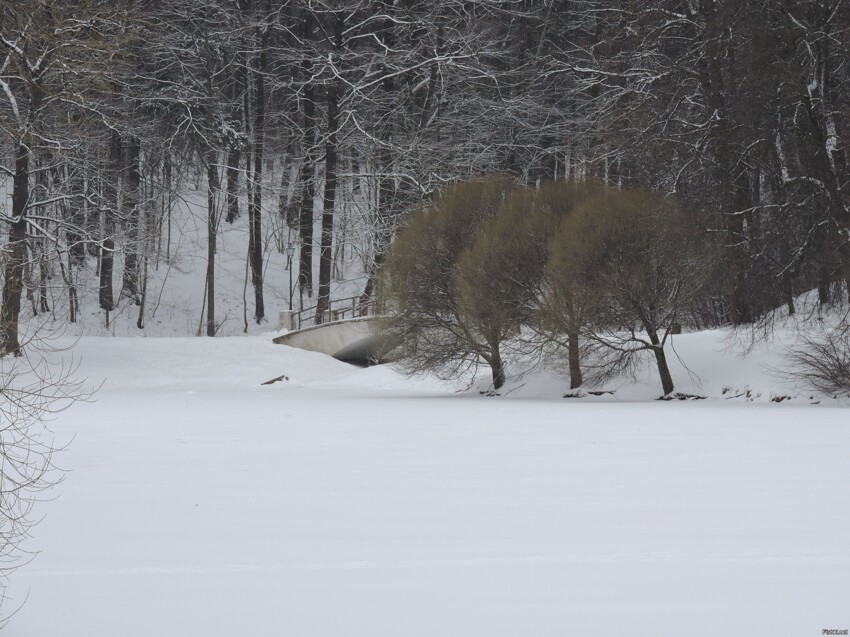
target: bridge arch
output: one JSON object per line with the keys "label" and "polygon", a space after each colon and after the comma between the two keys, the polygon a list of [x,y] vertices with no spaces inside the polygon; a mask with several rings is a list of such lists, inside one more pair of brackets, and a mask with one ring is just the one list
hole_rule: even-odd
{"label": "bridge arch", "polygon": [[293,331],[273,339],[273,343],[326,354],[345,362],[364,366],[389,362],[393,345],[390,339],[378,332],[377,328],[379,317],[369,316],[333,321]]}

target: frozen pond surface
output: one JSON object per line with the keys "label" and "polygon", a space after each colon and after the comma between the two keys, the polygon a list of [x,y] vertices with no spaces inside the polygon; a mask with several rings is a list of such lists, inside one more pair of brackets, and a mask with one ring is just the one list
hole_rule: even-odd
{"label": "frozen pond surface", "polygon": [[[53,423],[58,436],[75,438],[58,463],[72,470],[51,501],[38,506],[45,517],[28,546],[43,552],[11,579],[9,610],[28,593],[29,599],[7,629],[10,635],[79,637],[222,636],[345,636],[744,635],[820,635],[823,628],[850,628],[850,423],[844,408],[709,401],[668,403],[486,398],[453,394],[433,381],[409,381],[384,368],[357,370],[322,356],[271,345],[267,339],[85,339],[76,347],[92,382],[107,378],[94,404],[77,405]],[[283,374],[289,379],[263,387],[260,382]]]}

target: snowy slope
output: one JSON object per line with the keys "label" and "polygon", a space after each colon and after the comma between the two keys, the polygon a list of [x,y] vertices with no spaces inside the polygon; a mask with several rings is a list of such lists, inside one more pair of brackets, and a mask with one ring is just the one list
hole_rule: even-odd
{"label": "snowy slope", "polygon": [[[74,439],[59,461],[72,471],[38,511],[46,514],[28,546],[43,553],[13,576],[7,611],[30,595],[8,630],[13,635],[80,637],[219,636],[333,636],[698,635],[807,635],[850,626],[847,577],[850,562],[850,466],[846,461],[850,440],[846,412],[827,400],[818,405],[722,400],[662,402],[624,400],[657,393],[650,380],[599,405],[597,399],[562,399],[551,375],[526,376],[525,387],[500,398],[487,398],[426,378],[407,380],[386,367],[358,370],[324,356],[275,346],[263,337],[223,339],[82,339],[75,348],[91,385],[106,380],[94,403],[77,405],[53,423],[60,441]],[[771,391],[772,381],[759,370],[767,355],[742,360],[722,355],[722,335],[682,336],[680,348],[704,353],[690,365],[715,371],[702,390],[748,381]],[[261,385],[284,374],[289,380]]]}
{"label": "snowy slope", "polygon": [[[67,290],[57,265],[53,262],[48,288],[51,311],[34,317],[31,305],[25,302],[21,318],[32,329],[45,324],[52,329],[62,328],[72,335],[151,336],[191,336],[197,334],[205,306],[204,291],[207,262],[207,213],[205,188],[193,189],[188,183],[175,201],[170,224],[165,224],[148,263],[148,295],[144,315],[143,329],[138,329],[139,308],[130,297],[121,295],[125,245],[123,235],[117,237],[113,282],[116,307],[107,326],[105,313],[98,307],[97,259],[89,257],[84,268],[74,270],[81,309],[78,323],[68,325],[69,302]],[[276,213],[279,175],[270,175],[267,184],[263,218],[265,321],[259,325],[254,321],[254,298],[251,283],[245,278],[248,241],[247,220],[243,201],[243,215],[232,224],[220,221],[216,257],[216,319],[221,337],[246,333],[254,335],[278,326],[279,313],[289,307],[290,280],[284,248],[290,240],[297,242],[297,238]],[[358,248],[361,244],[356,221],[340,214],[337,238],[347,244],[337,264],[345,279],[335,278],[331,284],[331,299],[359,295],[365,286],[364,265]],[[317,200],[315,236],[320,234],[321,202]],[[314,279],[317,283],[319,248],[314,246]],[[315,296],[304,298],[304,307],[315,306]],[[297,289],[292,296],[296,309],[300,302]],[[5,186],[0,180],[0,193]]]}

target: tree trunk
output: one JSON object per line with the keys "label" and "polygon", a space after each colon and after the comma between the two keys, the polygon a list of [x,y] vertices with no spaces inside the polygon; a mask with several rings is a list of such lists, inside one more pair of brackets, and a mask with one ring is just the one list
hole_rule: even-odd
{"label": "tree trunk", "polygon": [[577,332],[570,332],[568,335],[568,357],[570,377],[570,389],[575,389],[580,387],[583,383],[583,378],[580,363],[579,336]]}
{"label": "tree trunk", "polygon": [[[328,112],[326,145],[325,146],[325,181],[320,246],[319,280],[316,316],[316,324],[323,323],[324,314],[329,307],[334,219],[337,183],[337,132],[338,88],[336,82],[332,81],[328,86],[326,99]],[[342,46],[343,20],[337,15],[335,22],[335,48],[338,53]]]}
{"label": "tree trunk", "polygon": [[62,261],[61,256],[58,260],[62,275],[69,292],[69,323],[76,323],[77,314],[79,307],[76,289],[74,282],[74,272],[73,274],[74,262],[73,258],[69,252],[67,271]]}
{"label": "tree trunk", "polygon": [[139,303],[139,312],[137,320],[137,329],[144,329],[144,321],[147,296],[148,263],[148,257],[145,253],[143,257],[143,261],[141,283],[141,289]]}
{"label": "tree trunk", "polygon": [[658,336],[657,326],[650,322],[646,315],[642,314],[640,319],[652,345],[651,349],[656,359],[657,366],[662,384],[663,394],[665,396],[671,393],[674,388],[673,382],[662,343]]}
{"label": "tree trunk", "polygon": [[10,353],[20,357],[21,351],[18,336],[18,327],[25,266],[27,258],[26,238],[26,208],[29,198],[29,172],[30,150],[26,143],[21,142],[17,145],[15,173],[13,184],[12,213],[13,221],[10,228],[8,240],[8,255],[4,269],[4,284],[0,306],[0,357]]}
{"label": "tree trunk", "polygon": [[839,221],[840,229],[836,234],[835,239],[838,244],[839,265],[840,271],[838,274],[839,280],[845,282],[845,300],[850,302],[850,244],[847,237],[850,237],[850,220]]}
{"label": "tree trunk", "polygon": [[138,304],[138,287],[139,277],[138,266],[140,211],[141,206],[140,143],[138,137],[131,135],[127,149],[127,172],[126,187],[123,199],[123,206],[127,211],[126,225],[127,229],[127,239],[124,250],[125,256],[125,263],[122,281],[122,288],[121,295],[131,298]]}
{"label": "tree trunk", "polygon": [[265,100],[265,70],[267,58],[266,47],[266,34],[260,40],[260,53],[257,61],[256,74],[256,93],[253,152],[254,152],[251,204],[249,208],[249,257],[251,276],[255,299],[255,319],[258,324],[262,322],[264,314],[263,279],[263,251],[261,226],[262,220],[262,187],[264,152],[264,139],[266,111]]}
{"label": "tree trunk", "polygon": [[[300,236],[298,285],[302,298],[305,292],[308,296],[312,296],[313,284],[312,276],[313,262],[313,211],[315,195],[315,183],[314,179],[315,165],[314,153],[315,133],[315,89],[310,79],[312,71],[308,53],[305,52],[301,73],[302,77],[305,82],[303,104],[303,161],[301,171],[301,202],[299,220],[299,232]],[[314,28],[314,19],[311,11],[306,9],[303,25],[303,36],[306,43],[311,41]]]}
{"label": "tree trunk", "polygon": [[217,218],[215,205],[216,193],[218,186],[218,174],[216,165],[217,153],[215,149],[209,147],[206,158],[207,170],[208,236],[208,260],[206,278],[207,311],[206,332],[207,337],[214,337],[216,333],[215,316],[215,262],[217,231]]}
{"label": "tree trunk", "polygon": [[170,261],[171,255],[172,210],[173,206],[172,193],[172,162],[170,150],[166,150],[164,158],[164,166],[163,164],[165,194],[164,211],[166,226],[166,260]]}
{"label": "tree trunk", "polygon": [[[209,141],[207,147],[205,161],[207,168],[208,237],[206,288],[207,311],[206,324],[206,335],[213,338],[216,334],[215,311],[215,259],[217,240],[217,225],[216,196],[219,185],[219,180],[217,167],[218,155],[217,149]],[[212,71],[210,70],[207,77],[207,89],[206,122],[207,129],[211,134],[214,128],[214,95],[212,81]]]}
{"label": "tree trunk", "polygon": [[239,170],[242,159],[242,153],[240,148],[236,146],[229,151],[227,159],[226,185],[227,193],[227,206],[226,221],[231,224],[240,216],[239,199]]}
{"label": "tree trunk", "polygon": [[663,347],[659,345],[653,348],[653,352],[655,356],[660,377],[662,384],[663,394],[666,396],[673,392],[674,386],[671,374],[668,365]]}
{"label": "tree trunk", "polygon": [[[35,270],[37,262],[38,268],[38,283],[36,292],[37,302],[34,302],[34,315],[50,312],[50,307],[48,301],[47,285],[49,278],[49,266],[47,258],[47,240],[45,234],[49,234],[49,221],[44,228],[37,233],[43,235],[31,234],[28,239],[30,268],[33,273],[31,286],[35,283]],[[50,179],[49,170],[45,167],[53,162],[52,154],[49,154],[37,163],[38,170],[35,179],[36,184],[34,192],[29,193],[32,200],[48,199],[50,191]]]}
{"label": "tree trunk", "polygon": [[47,286],[49,278],[49,265],[45,250],[45,246],[43,240],[39,242],[41,245],[39,249],[39,293],[39,312],[46,313],[51,312],[48,300]]}
{"label": "tree trunk", "polygon": [[113,130],[110,140],[108,163],[104,170],[104,179],[103,196],[105,203],[103,211],[103,235],[101,239],[101,246],[99,296],[99,307],[108,313],[114,310],[113,280],[115,213],[118,203],[118,179],[121,150],[121,142],[120,135]]}
{"label": "tree trunk", "polygon": [[818,284],[817,284],[819,304],[823,306],[829,305],[831,301],[831,296],[830,292],[831,284],[831,274],[829,271],[828,266],[824,263],[820,263],[818,271]]}
{"label": "tree trunk", "polygon": [[506,383],[506,375],[503,362],[498,348],[496,348],[491,355],[489,362],[491,369],[494,391],[499,389]]}
{"label": "tree trunk", "polygon": [[84,266],[86,254],[86,243],[84,239],[86,230],[85,208],[83,200],[84,190],[84,183],[82,175],[74,166],[66,165],[65,172],[70,182],[70,190],[72,197],[65,207],[69,222],[69,226],[66,230],[66,237],[69,255],[74,261],[77,266]]}

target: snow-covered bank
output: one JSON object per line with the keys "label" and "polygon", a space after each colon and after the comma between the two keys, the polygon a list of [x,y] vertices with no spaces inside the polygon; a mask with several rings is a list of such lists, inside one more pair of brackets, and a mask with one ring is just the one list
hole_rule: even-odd
{"label": "snow-covered bank", "polygon": [[[46,514],[29,546],[43,553],[13,576],[9,609],[29,592],[29,599],[8,629],[10,634],[79,636],[384,635],[672,635],[819,634],[822,628],[850,626],[846,575],[850,566],[850,466],[846,461],[850,438],[845,410],[805,405],[716,400],[658,403],[554,399],[527,376],[525,391],[551,398],[516,400],[461,394],[428,378],[410,381],[385,368],[357,370],[323,356],[272,345],[265,339],[83,339],[76,348],[91,384],[107,378],[94,403],[77,405],[53,424],[59,438],[75,438],[59,462],[72,471],[39,511]],[[282,375],[288,378],[267,386],[260,383]]]}
{"label": "snow-covered bank", "polygon": [[[847,404],[846,397],[824,396],[811,391],[802,380],[792,378],[788,371],[788,349],[798,341],[799,335],[794,329],[785,328],[775,334],[772,340],[760,340],[753,343],[744,341],[748,335],[736,335],[728,329],[688,333],[672,338],[666,350],[676,393],[699,398],[764,402],[775,400],[791,400],[798,403],[819,403],[823,401]],[[656,399],[663,393],[657,371],[650,352],[643,352],[643,364],[634,377],[625,376],[570,392],[563,376],[542,364],[526,373],[521,364],[509,369],[509,381],[501,393],[509,396],[539,398],[568,395],[598,401],[638,401]],[[597,396],[587,393],[595,390],[606,392]]]}

